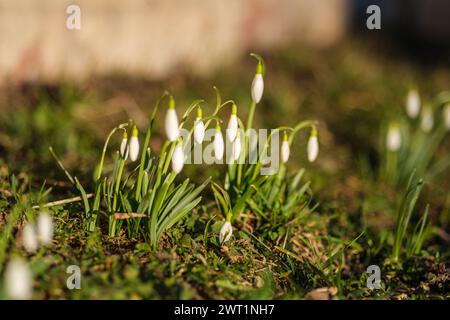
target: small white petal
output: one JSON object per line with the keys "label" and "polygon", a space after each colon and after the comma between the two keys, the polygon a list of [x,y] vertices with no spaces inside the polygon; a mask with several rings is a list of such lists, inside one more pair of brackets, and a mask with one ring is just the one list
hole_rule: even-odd
{"label": "small white petal", "polygon": [[399,150],[401,145],[401,136],[399,128],[396,126],[390,126],[387,134],[386,141],[388,150],[394,152]]}
{"label": "small white petal", "polygon": [[223,136],[221,132],[222,131],[217,130],[214,137],[213,145],[215,158],[219,161],[222,160],[224,152],[224,143]]}
{"label": "small white petal", "polygon": [[232,146],[233,148],[232,150],[233,160],[237,161],[239,159],[241,151],[241,140],[239,136],[240,135],[237,135],[234,141]]}
{"label": "small white petal", "polygon": [[172,142],[178,139],[179,135],[180,135],[179,131],[179,127],[178,118],[176,112],[174,108],[169,108],[167,111],[165,121],[165,129],[168,140]]}
{"label": "small white petal", "polygon": [[228,140],[231,142],[233,142],[236,136],[238,128],[238,121],[237,116],[236,114],[232,114],[230,117],[227,128],[226,132]]}
{"label": "small white petal", "polygon": [[32,280],[31,273],[27,264],[23,260],[15,258],[8,263],[5,272],[5,284],[6,292],[9,298],[13,299],[22,300],[31,299],[32,293]]}
{"label": "small white petal", "polygon": [[318,155],[319,149],[318,139],[316,135],[311,135],[308,141],[307,147],[307,151],[308,159],[310,162],[314,162]]}
{"label": "small white petal", "polygon": [[184,156],[181,143],[180,145],[179,143],[174,149],[172,156],[172,170],[176,173],[178,174],[182,169],[184,165]]}
{"label": "small white petal", "polygon": [[126,160],[128,158],[129,148],[128,143],[128,139],[123,138],[120,147],[120,155]]}
{"label": "small white petal", "polygon": [[445,105],[443,111],[444,122],[447,129],[450,130],[450,103],[449,103]]}
{"label": "small white petal", "polygon": [[418,115],[420,111],[420,107],[421,103],[419,93],[415,90],[410,90],[408,93],[406,101],[406,109],[407,113],[410,118],[416,118]]}
{"label": "small white petal", "polygon": [[281,158],[284,164],[285,163],[288,161],[290,155],[290,151],[289,142],[285,140],[282,142],[281,151]]}
{"label": "small white petal", "polygon": [[263,75],[258,73],[255,76],[252,83],[251,92],[252,98],[255,103],[259,103],[262,97],[264,89],[264,81],[262,76]]}
{"label": "small white petal", "polygon": [[205,129],[204,124],[202,120],[197,119],[194,123],[194,139],[197,144],[201,144],[203,141],[205,134]]}
{"label": "small white petal", "polygon": [[135,161],[137,160],[139,153],[139,142],[138,137],[134,136],[132,136],[130,140],[129,148],[129,152],[130,160],[134,162]]}
{"label": "small white petal", "polygon": [[231,222],[227,221],[223,224],[223,225],[220,231],[219,238],[220,244],[222,244],[228,241],[232,235],[232,227]]}
{"label": "small white petal", "polygon": [[42,245],[47,245],[52,243],[54,230],[53,224],[53,221],[51,217],[48,213],[44,212],[42,212],[39,216],[37,220],[37,235],[38,239]]}
{"label": "small white petal", "polygon": [[23,236],[23,245],[27,252],[32,253],[36,252],[37,249],[39,245],[34,225],[30,223],[27,223],[24,228],[23,231],[22,238]]}
{"label": "small white petal", "polygon": [[421,129],[426,132],[428,132],[432,130],[434,123],[433,112],[429,107],[424,109],[423,109],[421,121]]}

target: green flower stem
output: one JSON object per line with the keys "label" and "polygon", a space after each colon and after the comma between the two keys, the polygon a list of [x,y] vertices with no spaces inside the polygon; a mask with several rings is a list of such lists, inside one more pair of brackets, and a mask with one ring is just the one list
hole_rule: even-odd
{"label": "green flower stem", "polygon": [[96,180],[97,182],[100,178],[102,173],[104,162],[105,156],[107,149],[107,147],[111,138],[116,131],[120,129],[122,129],[128,126],[128,123],[123,123],[118,126],[112,129],[107,138],[104,145],[101,158],[101,161],[100,161],[97,173]]}

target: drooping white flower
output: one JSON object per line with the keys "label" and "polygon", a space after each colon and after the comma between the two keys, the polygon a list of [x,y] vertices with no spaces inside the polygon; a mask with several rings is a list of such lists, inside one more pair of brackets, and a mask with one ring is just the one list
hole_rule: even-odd
{"label": "drooping white flower", "polygon": [[231,142],[233,142],[236,136],[236,135],[238,128],[237,109],[237,107],[234,103],[232,106],[232,113],[229,120],[226,132],[228,140]]}
{"label": "drooping white flower", "polygon": [[129,145],[129,152],[130,160],[134,162],[135,161],[137,160],[139,153],[139,145],[138,134],[138,130],[136,126],[134,126],[132,130],[132,134]]}
{"label": "drooping white flower", "polygon": [[251,93],[252,99],[255,103],[259,103],[262,97],[264,89],[264,82],[263,78],[262,73],[256,73],[253,80],[251,88]]}
{"label": "drooping white flower", "polygon": [[241,151],[241,143],[240,134],[238,131],[232,145],[232,159],[236,161],[239,159]]}
{"label": "drooping white flower", "polygon": [[290,154],[290,148],[287,135],[285,131],[284,135],[283,140],[281,147],[281,158],[283,163],[285,163],[288,161]]}
{"label": "drooping white flower", "polygon": [[129,151],[128,140],[127,133],[128,132],[124,131],[123,139],[122,139],[120,147],[120,154],[121,156],[125,161],[128,157]]}
{"label": "drooping white flower", "polygon": [[23,243],[23,245],[27,252],[32,253],[36,252],[38,248],[39,244],[34,225],[31,223],[27,223],[23,229],[22,237]]}
{"label": "drooping white flower", "polygon": [[443,113],[444,123],[448,131],[449,129],[450,131],[450,103],[448,103],[444,106],[443,111]]}
{"label": "drooping white flower", "polygon": [[37,235],[38,239],[42,246],[43,245],[48,245],[52,243],[54,230],[53,224],[53,221],[50,215],[46,212],[42,212],[38,217],[37,222]]}
{"label": "drooping white flower", "polygon": [[226,221],[221,228],[219,235],[219,240],[220,244],[222,244],[226,242],[231,238],[232,234],[232,226],[230,221]]}
{"label": "drooping white flower", "polygon": [[194,123],[194,139],[197,144],[201,144],[203,142],[205,134],[205,128],[204,124],[202,120],[202,110],[203,109],[199,108],[197,110],[197,117]]}
{"label": "drooping white flower", "polygon": [[397,124],[390,124],[388,130],[386,138],[386,142],[387,148],[390,151],[395,152],[399,150],[401,146],[401,134],[399,128]]}
{"label": "drooping white flower", "polygon": [[314,128],[313,128],[310,135],[307,146],[307,152],[308,160],[311,162],[315,161],[318,155],[319,150],[319,146],[317,134],[317,130]]}
{"label": "drooping white flower", "polygon": [[419,115],[421,102],[419,94],[417,90],[413,89],[408,92],[408,94],[406,100],[406,109],[407,113],[410,118],[415,118]]}
{"label": "drooping white flower", "polygon": [[172,97],[169,102],[169,106],[166,114],[165,121],[165,129],[167,137],[170,142],[177,140],[180,135],[179,128],[179,124],[178,119],[175,108],[175,103]]}
{"label": "drooping white flower", "polygon": [[184,154],[183,152],[181,138],[180,141],[179,141],[174,149],[172,156],[172,170],[176,173],[178,174],[182,169],[184,165]]}
{"label": "drooping white flower", "polygon": [[214,137],[213,146],[215,158],[219,161],[222,160],[224,152],[224,141],[222,133],[219,125],[217,125],[216,130]]}
{"label": "drooping white flower", "polygon": [[433,111],[430,106],[425,106],[422,112],[421,123],[421,129],[426,132],[430,132],[432,129],[434,124],[434,120]]}
{"label": "drooping white flower", "polygon": [[32,280],[31,273],[27,264],[22,259],[18,258],[13,258],[8,264],[5,271],[5,286],[6,292],[9,298],[19,300],[24,300],[31,299],[32,295]]}

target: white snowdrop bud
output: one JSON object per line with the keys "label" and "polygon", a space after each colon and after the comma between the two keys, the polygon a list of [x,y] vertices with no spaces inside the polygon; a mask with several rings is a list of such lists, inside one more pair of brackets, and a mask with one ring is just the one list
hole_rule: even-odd
{"label": "white snowdrop bud", "polygon": [[136,126],[134,126],[132,130],[132,134],[129,145],[129,152],[130,160],[134,162],[135,161],[137,160],[139,153],[139,145],[138,134],[138,130]]}
{"label": "white snowdrop bud", "polygon": [[41,212],[37,220],[37,235],[38,239],[42,246],[43,245],[48,245],[52,243],[54,230],[53,224],[53,221],[51,217],[48,213],[45,212]]}
{"label": "white snowdrop bud", "polygon": [[421,105],[420,97],[418,91],[413,89],[409,91],[406,100],[406,109],[407,113],[410,118],[415,118],[419,115],[420,109],[420,103]]}
{"label": "white snowdrop bud", "polygon": [[252,84],[251,89],[251,93],[252,99],[255,103],[259,103],[262,97],[264,89],[264,82],[262,74],[262,65],[260,61],[257,66],[256,74],[255,75]]}
{"label": "white snowdrop bud", "polygon": [[241,143],[240,134],[241,133],[237,132],[236,137],[232,145],[232,155],[233,155],[232,159],[236,161],[239,159],[241,151]]}
{"label": "white snowdrop bud", "polygon": [[219,235],[219,240],[220,244],[222,244],[226,242],[231,238],[232,234],[232,226],[230,221],[226,221],[221,228]]}
{"label": "white snowdrop bud", "polygon": [[182,143],[181,138],[174,149],[172,156],[172,170],[176,173],[178,174],[182,169],[184,165],[184,155],[182,147]]}
{"label": "white snowdrop bud", "polygon": [[232,106],[232,113],[229,120],[226,132],[228,140],[231,142],[233,142],[236,136],[236,135],[238,128],[237,109],[237,107],[234,103]]}
{"label": "white snowdrop bud", "polygon": [[169,106],[166,114],[165,123],[165,129],[167,137],[170,142],[177,140],[180,134],[179,129],[179,124],[178,119],[175,108],[175,103],[172,97],[169,101]]}
{"label": "white snowdrop bud", "polygon": [[450,131],[450,103],[448,103],[444,106],[443,111],[444,123],[448,131],[449,129]]}
{"label": "white snowdrop bud", "polygon": [[23,229],[22,237],[23,243],[23,245],[27,252],[32,253],[36,252],[36,249],[37,251],[39,245],[34,225],[30,223],[27,223]]}
{"label": "white snowdrop bud", "polygon": [[311,134],[308,141],[307,148],[307,152],[308,160],[311,162],[315,161],[318,155],[319,149],[319,145],[318,140],[316,127],[311,130]]}
{"label": "white snowdrop bud", "polygon": [[401,135],[399,127],[397,124],[390,124],[388,130],[386,139],[387,149],[390,151],[395,152],[399,150],[401,146]]}
{"label": "white snowdrop bud", "polygon": [[283,141],[281,147],[281,158],[283,163],[285,163],[288,161],[290,154],[290,148],[287,135],[285,131],[283,138]]}
{"label": "white snowdrop bud", "polygon": [[219,161],[222,160],[224,152],[224,141],[219,124],[217,124],[216,131],[214,137],[213,146],[215,158]]}
{"label": "white snowdrop bud", "polygon": [[120,154],[121,156],[125,161],[128,157],[129,150],[128,141],[127,133],[125,130],[124,132],[123,139],[122,139],[120,147]]}
{"label": "white snowdrop bud", "polygon": [[430,106],[425,106],[422,112],[421,125],[421,129],[426,132],[430,132],[432,130],[434,123],[433,111]]}
{"label": "white snowdrop bud", "polygon": [[202,120],[202,109],[199,107],[197,110],[197,117],[194,123],[194,139],[197,144],[201,144],[203,142],[205,134],[205,128],[204,124]]}
{"label": "white snowdrop bud", "polygon": [[17,258],[13,258],[8,264],[5,271],[5,287],[8,298],[19,300],[24,300],[31,299],[32,295],[32,280],[31,273],[27,264],[21,259]]}

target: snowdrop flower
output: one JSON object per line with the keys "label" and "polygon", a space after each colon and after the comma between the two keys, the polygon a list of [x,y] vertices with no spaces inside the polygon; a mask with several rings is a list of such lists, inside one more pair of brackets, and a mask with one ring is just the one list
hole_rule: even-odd
{"label": "snowdrop flower", "polygon": [[130,160],[134,162],[135,161],[137,160],[139,153],[139,145],[138,134],[138,130],[136,126],[134,126],[132,130],[132,135],[130,141],[129,148],[129,152]]}
{"label": "snowdrop flower", "polygon": [[23,239],[23,245],[27,252],[32,253],[36,252],[36,249],[37,251],[39,245],[34,225],[30,223],[27,223],[23,229],[22,237]]}
{"label": "snowdrop flower", "polygon": [[444,122],[447,129],[450,130],[450,103],[447,103],[444,107],[443,112]]}
{"label": "snowdrop flower", "polygon": [[184,163],[184,155],[182,147],[182,141],[181,138],[174,149],[172,156],[172,169],[177,175],[182,170]]}
{"label": "snowdrop flower", "polygon": [[215,158],[219,161],[222,160],[224,152],[224,141],[223,136],[221,132],[220,125],[218,124],[217,123],[216,130],[214,137],[213,146]]}
{"label": "snowdrop flower", "polygon": [[223,225],[220,231],[219,238],[220,244],[222,244],[228,241],[232,235],[232,227],[231,222],[227,220]]}
{"label": "snowdrop flower", "polygon": [[311,130],[311,134],[308,141],[307,148],[307,152],[308,160],[311,162],[315,161],[316,157],[317,158],[319,150],[319,146],[318,142],[317,131],[315,127]]}
{"label": "snowdrop flower", "polygon": [[387,149],[390,151],[395,152],[399,150],[401,146],[401,135],[398,124],[390,124],[388,130],[386,140]]}
{"label": "snowdrop flower", "polygon": [[234,103],[232,106],[232,113],[229,120],[226,132],[228,139],[231,142],[233,142],[236,137],[236,135],[238,128],[237,109],[237,107]]}
{"label": "snowdrop flower", "polygon": [[5,286],[6,292],[9,298],[19,300],[31,299],[32,293],[32,282],[31,273],[27,264],[22,260],[18,258],[13,258],[8,264],[5,271]]}
{"label": "snowdrop flower", "polygon": [[241,133],[237,132],[236,137],[233,143],[232,148],[232,155],[233,155],[232,159],[236,161],[238,160],[241,152],[241,143],[240,134]]}
{"label": "snowdrop flower", "polygon": [[194,123],[194,139],[197,144],[201,144],[203,141],[205,134],[205,128],[204,124],[202,120],[202,109],[199,107],[197,110],[197,117]]}
{"label": "snowdrop flower", "polygon": [[290,149],[288,139],[286,132],[284,132],[283,141],[281,147],[281,158],[283,163],[285,163],[288,161],[290,154]]}
{"label": "snowdrop flower", "polygon": [[251,93],[252,99],[255,103],[259,103],[262,97],[264,89],[264,82],[262,74],[263,69],[262,64],[260,61],[257,66],[256,73],[253,80],[251,88]]}
{"label": "snowdrop flower", "polygon": [[124,130],[123,138],[121,142],[120,149],[120,153],[121,157],[125,160],[128,158],[129,149],[128,142],[127,132],[125,131]]}
{"label": "snowdrop flower", "polygon": [[42,212],[39,216],[37,220],[37,235],[38,239],[42,245],[48,245],[52,242],[54,230],[53,225],[53,221],[51,217],[48,213],[44,212]]}
{"label": "snowdrop flower", "polygon": [[418,116],[420,109],[420,103],[421,105],[420,97],[417,90],[410,90],[408,93],[406,100],[406,109],[407,113],[410,118],[415,118]]}
{"label": "snowdrop flower", "polygon": [[421,124],[421,129],[426,132],[430,132],[433,127],[434,123],[433,112],[431,108],[432,107],[427,106],[423,109],[422,113]]}
{"label": "snowdrop flower", "polygon": [[169,141],[172,142],[177,140],[180,134],[179,130],[179,126],[178,119],[175,108],[175,103],[173,98],[170,98],[169,105],[166,115],[165,120],[165,130]]}

